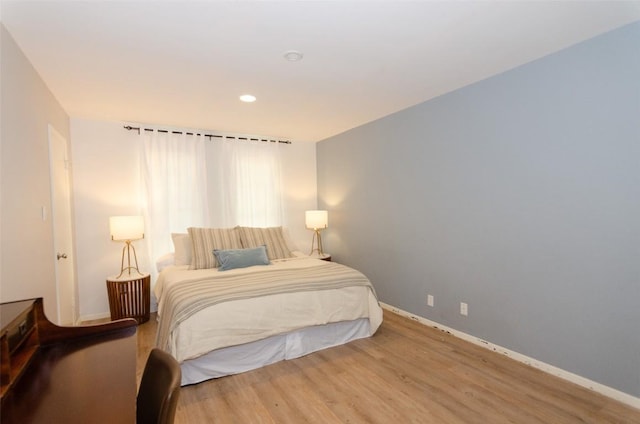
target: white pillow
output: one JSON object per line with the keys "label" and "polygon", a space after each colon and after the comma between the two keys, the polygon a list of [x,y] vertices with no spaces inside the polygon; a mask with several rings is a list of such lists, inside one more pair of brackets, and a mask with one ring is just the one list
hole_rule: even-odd
{"label": "white pillow", "polygon": [[162,272],[163,269],[169,266],[174,265],[174,253],[167,253],[156,260],[156,267],[158,272]]}
{"label": "white pillow", "polygon": [[175,258],[175,265],[179,266],[182,265],[190,265],[192,260],[192,243],[190,235],[187,233],[173,233],[171,234],[174,246]]}

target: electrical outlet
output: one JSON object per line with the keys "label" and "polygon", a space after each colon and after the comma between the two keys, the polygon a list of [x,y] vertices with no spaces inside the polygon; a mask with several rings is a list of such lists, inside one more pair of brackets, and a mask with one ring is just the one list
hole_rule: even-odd
{"label": "electrical outlet", "polygon": [[468,304],[464,302],[461,302],[460,305],[460,314],[464,316],[468,316]]}
{"label": "electrical outlet", "polygon": [[434,305],[434,296],[430,294],[428,294],[427,299],[427,305],[431,307],[435,306]]}

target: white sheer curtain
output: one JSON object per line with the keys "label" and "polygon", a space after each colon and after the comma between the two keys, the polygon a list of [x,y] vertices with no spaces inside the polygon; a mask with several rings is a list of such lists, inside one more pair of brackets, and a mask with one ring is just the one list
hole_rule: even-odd
{"label": "white sheer curtain", "polygon": [[209,163],[212,187],[210,193],[210,209],[212,213],[214,226],[229,227],[237,225],[266,227],[282,225],[283,215],[281,184],[281,160],[279,143],[223,139],[212,141],[211,149],[212,157]]}
{"label": "white sheer curtain", "polygon": [[209,139],[203,135],[159,131],[141,130],[142,147],[141,164],[143,195],[143,212],[145,219],[147,249],[154,279],[156,275],[155,262],[162,256],[174,250],[171,233],[185,233],[188,227],[232,227],[237,225],[266,227],[283,225],[283,214],[281,184],[281,159],[279,143],[222,138]]}
{"label": "white sheer curtain", "polygon": [[141,130],[142,146],[141,164],[143,195],[143,212],[145,219],[147,246],[152,266],[152,275],[156,273],[155,262],[159,257],[174,250],[170,233],[185,232],[189,226],[210,226],[207,193],[207,179],[205,153],[205,138],[201,135],[180,134],[168,132]]}

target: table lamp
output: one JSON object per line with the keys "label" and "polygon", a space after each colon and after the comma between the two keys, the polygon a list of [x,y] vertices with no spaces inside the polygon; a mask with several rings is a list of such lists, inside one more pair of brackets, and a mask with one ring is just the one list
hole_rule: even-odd
{"label": "table lamp", "polygon": [[[319,256],[323,256],[324,254],[322,246],[321,233],[320,235],[321,230],[328,228],[328,212],[325,210],[311,210],[305,212],[305,220],[306,228],[314,231],[312,242],[311,251],[309,255],[312,255],[314,251],[317,251]],[[317,248],[314,247],[317,239]]]}
{"label": "table lamp", "polygon": [[[138,267],[137,257],[134,246],[131,243],[132,241],[144,238],[144,221],[142,216],[113,216],[109,218],[110,226],[110,232],[112,241],[124,241],[125,245],[122,252],[121,267],[120,274],[115,278],[120,278],[126,271],[130,276],[132,270],[143,276]],[[131,252],[133,252],[135,266],[131,266]],[[124,266],[125,252],[127,257],[127,267]]]}

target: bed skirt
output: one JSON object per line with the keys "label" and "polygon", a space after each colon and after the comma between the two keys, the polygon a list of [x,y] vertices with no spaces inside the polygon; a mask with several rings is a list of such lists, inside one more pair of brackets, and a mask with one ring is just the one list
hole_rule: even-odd
{"label": "bed skirt", "polygon": [[194,359],[184,361],[181,365],[182,373],[182,386],[194,384],[207,380],[248,371],[255,369],[287,359],[294,359],[316,351],[344,344],[353,340],[372,336],[368,317],[350,321],[346,321],[311,327],[245,344],[219,349]]}

